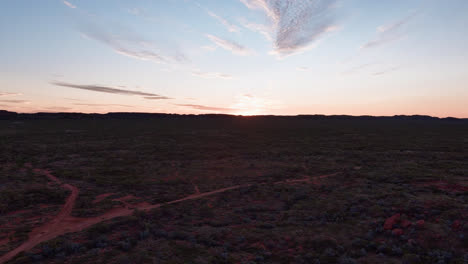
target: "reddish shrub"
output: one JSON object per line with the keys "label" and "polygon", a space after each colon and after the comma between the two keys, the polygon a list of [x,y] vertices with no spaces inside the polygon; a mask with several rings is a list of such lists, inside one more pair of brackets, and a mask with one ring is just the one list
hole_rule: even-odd
{"label": "reddish shrub", "polygon": [[401,221],[401,225],[403,228],[407,228],[412,225],[412,222],[408,220],[404,219],[406,220]]}
{"label": "reddish shrub", "polygon": [[393,226],[400,220],[401,214],[398,213],[387,219],[386,220],[384,224],[384,228],[385,230],[389,230],[393,229]]}
{"label": "reddish shrub", "polygon": [[425,224],[425,220],[418,220],[416,223],[417,226],[421,228],[423,228]]}
{"label": "reddish shrub", "polygon": [[396,236],[400,236],[403,235],[403,230],[401,229],[394,229],[392,232],[392,234]]}

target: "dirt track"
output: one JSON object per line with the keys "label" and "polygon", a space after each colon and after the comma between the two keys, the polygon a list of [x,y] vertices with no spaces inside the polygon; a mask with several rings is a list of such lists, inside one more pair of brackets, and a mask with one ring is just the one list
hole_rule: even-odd
{"label": "dirt track", "polygon": [[[28,240],[13,250],[0,257],[0,264],[6,262],[14,257],[21,252],[29,250],[41,243],[55,238],[61,235],[74,232],[78,232],[98,223],[118,217],[131,215],[135,209],[144,211],[160,207],[165,204],[174,204],[189,200],[193,200],[236,189],[252,186],[254,184],[237,185],[208,192],[200,193],[197,186],[195,191],[196,193],[183,198],[164,203],[154,204],[153,205],[145,202],[131,206],[127,203],[124,203],[125,207],[118,208],[114,208],[103,214],[97,217],[83,218],[72,217],[71,212],[79,193],[78,188],[69,184],[64,184],[47,170],[35,169],[35,172],[45,175],[49,180],[54,182],[71,191],[71,193],[59,213],[50,221],[41,226],[34,229],[30,232]],[[317,184],[319,179],[321,179],[336,175],[335,174],[312,177],[308,177],[301,179],[295,179],[276,182],[275,184],[280,184],[299,183],[303,182]]]}

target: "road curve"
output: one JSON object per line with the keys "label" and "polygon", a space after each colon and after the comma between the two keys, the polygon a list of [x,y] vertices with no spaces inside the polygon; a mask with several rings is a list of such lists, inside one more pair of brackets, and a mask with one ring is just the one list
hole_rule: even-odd
{"label": "road curve", "polygon": [[[78,232],[101,222],[109,220],[117,217],[128,216],[132,214],[135,209],[145,211],[161,207],[162,205],[179,203],[185,201],[198,199],[236,189],[252,186],[255,184],[237,185],[208,192],[200,193],[196,193],[183,198],[164,203],[154,204],[142,203],[134,205],[130,208],[127,206],[119,208],[115,208],[111,209],[102,215],[96,217],[84,218],[72,217],[71,212],[79,193],[79,188],[69,184],[64,184],[47,170],[35,169],[34,171],[42,174],[52,181],[71,191],[70,195],[58,214],[50,221],[39,227],[33,229],[28,235],[29,239],[13,250],[0,257],[0,264],[7,262],[21,252],[29,250],[41,243],[55,238],[68,233]],[[308,177],[301,179],[294,179],[276,182],[273,184],[282,184],[306,182],[314,182],[321,179],[336,175],[338,173],[313,177]]]}

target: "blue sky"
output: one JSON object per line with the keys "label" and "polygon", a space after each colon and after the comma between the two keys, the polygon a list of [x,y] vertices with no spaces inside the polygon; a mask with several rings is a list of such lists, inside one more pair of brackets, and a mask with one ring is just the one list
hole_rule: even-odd
{"label": "blue sky", "polygon": [[306,114],[392,115],[399,114],[423,114],[441,116],[468,117],[468,15],[468,0],[396,0],[392,1],[352,0],[145,0],[138,1],[110,0],[43,0],[16,0],[0,2],[0,108],[20,112],[54,111],[73,112],[111,112],[116,111],[182,113],[277,114],[283,115]]}

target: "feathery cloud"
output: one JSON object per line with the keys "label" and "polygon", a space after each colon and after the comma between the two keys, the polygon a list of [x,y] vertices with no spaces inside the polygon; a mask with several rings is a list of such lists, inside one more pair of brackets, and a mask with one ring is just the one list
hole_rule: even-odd
{"label": "feathery cloud", "polygon": [[150,96],[148,97],[144,97],[145,99],[150,100],[165,100],[174,99],[169,97],[163,96]]}
{"label": "feathery cloud", "polygon": [[258,33],[262,35],[269,41],[273,41],[273,31],[272,27],[262,24],[261,24],[250,22],[245,19],[241,19],[241,24],[246,28],[254,32]]}
{"label": "feathery cloud", "polygon": [[112,87],[93,85],[83,85],[75,84],[60,82],[51,82],[51,84],[58,86],[71,88],[85,90],[97,92],[114,94],[127,95],[133,95],[149,97],[161,97],[161,95],[146,92],[130,90],[114,88]]}
{"label": "feathery cloud", "polygon": [[240,32],[240,28],[237,26],[231,23],[222,17],[216,14],[211,11],[207,11],[208,14],[212,17],[219,21],[222,25],[224,25],[229,32],[236,32],[234,33]]}
{"label": "feathery cloud", "polygon": [[[274,53],[282,57],[289,55],[308,49],[326,33],[336,29],[334,17],[332,11],[335,6],[336,0],[303,0],[299,1],[291,0],[240,0],[247,8],[251,9],[262,10],[271,21],[271,30],[261,30],[257,27],[256,31],[262,32],[263,35],[271,35],[267,32],[274,32]],[[255,28],[250,25],[251,30]]]}
{"label": "feathery cloud", "polygon": [[19,93],[15,93],[5,92],[0,92],[0,97],[13,96],[20,96],[23,94]]}
{"label": "feathery cloud", "polygon": [[349,69],[341,73],[344,74],[352,74],[357,72],[361,70],[372,66],[378,64],[375,62],[370,62],[372,63],[367,63],[356,66]]}
{"label": "feathery cloud", "polygon": [[361,46],[361,49],[366,49],[378,47],[397,40],[401,38],[405,34],[400,30],[407,24],[417,15],[417,13],[413,13],[389,25],[381,26],[377,27],[378,36],[374,39],[367,42]]}
{"label": "feathery cloud", "polygon": [[75,9],[76,7],[76,6],[69,2],[64,0],[63,3],[70,8]]}
{"label": "feathery cloud", "polygon": [[29,104],[30,102],[31,101],[23,100],[12,100],[2,99],[4,100],[0,100],[0,102],[7,103],[22,104]]}
{"label": "feathery cloud", "polygon": [[55,112],[70,111],[74,109],[70,107],[55,106],[51,106],[53,107],[44,107],[43,110],[38,111],[41,112]]}
{"label": "feathery cloud", "polygon": [[87,38],[98,41],[109,46],[112,50],[118,54],[132,58],[145,61],[152,61],[156,63],[172,64],[173,63],[185,63],[189,61],[185,54],[178,50],[173,51],[171,55],[164,54],[155,47],[152,43],[134,32],[128,31],[124,31],[112,32],[104,30],[95,25],[81,29],[82,35]]}
{"label": "feathery cloud", "polygon": [[218,37],[208,34],[205,36],[210,39],[213,43],[220,47],[233,53],[238,55],[245,56],[254,54],[255,53],[251,50],[233,41],[222,39]]}
{"label": "feathery cloud", "polygon": [[386,69],[383,70],[378,72],[374,72],[373,75],[378,76],[386,74],[392,72],[396,71],[402,68],[400,67],[402,66],[395,66],[397,67],[393,67]]}
{"label": "feathery cloud", "polygon": [[76,103],[73,105],[85,106],[89,106],[102,107],[115,106],[131,108],[133,108],[135,107],[130,105],[114,104],[101,104],[85,103]]}
{"label": "feathery cloud", "polygon": [[232,79],[232,75],[228,74],[221,73],[215,72],[203,72],[196,70],[194,71],[192,71],[192,75],[198,77],[210,79],[216,78],[225,79]]}
{"label": "feathery cloud", "polygon": [[157,22],[161,20],[158,18],[149,14],[148,13],[145,9],[134,7],[135,8],[126,9],[127,12],[132,15],[143,18],[143,19],[148,21],[151,22]]}
{"label": "feathery cloud", "polygon": [[188,104],[175,104],[178,106],[188,107],[193,109],[205,111],[225,112],[231,112],[236,111],[239,109],[229,108],[215,107],[202,105]]}

